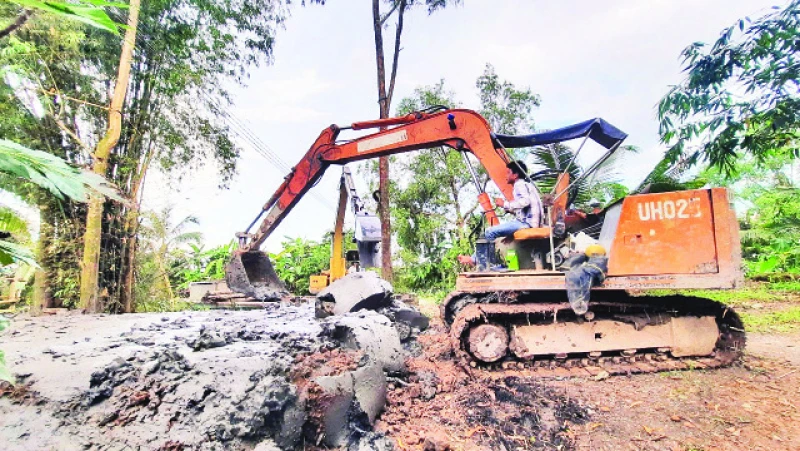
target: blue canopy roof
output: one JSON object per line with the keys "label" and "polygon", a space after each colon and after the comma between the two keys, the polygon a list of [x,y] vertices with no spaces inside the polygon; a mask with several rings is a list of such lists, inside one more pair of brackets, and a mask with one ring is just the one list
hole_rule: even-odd
{"label": "blue canopy roof", "polygon": [[601,118],[596,118],[573,125],[545,132],[517,136],[496,134],[495,137],[504,147],[511,148],[516,148],[557,143],[583,137],[587,135],[593,140],[604,147],[610,149],[622,142],[627,138],[627,134],[618,129]]}

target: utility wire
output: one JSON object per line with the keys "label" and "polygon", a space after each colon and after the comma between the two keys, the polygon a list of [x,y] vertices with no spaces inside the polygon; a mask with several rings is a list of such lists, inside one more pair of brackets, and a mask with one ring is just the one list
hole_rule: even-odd
{"label": "utility wire", "polygon": [[[262,140],[249,129],[242,119],[238,118],[228,107],[202,89],[198,89],[197,93],[200,97],[219,111],[222,119],[231,130],[244,141],[248,143],[253,150],[263,157],[281,172],[288,174],[292,170],[290,166]],[[322,204],[328,209],[336,214],[336,210],[331,206],[329,202],[316,192],[308,192],[312,197]],[[153,54],[158,53],[151,44],[144,39],[143,34],[137,34],[137,43],[148,49]]]}

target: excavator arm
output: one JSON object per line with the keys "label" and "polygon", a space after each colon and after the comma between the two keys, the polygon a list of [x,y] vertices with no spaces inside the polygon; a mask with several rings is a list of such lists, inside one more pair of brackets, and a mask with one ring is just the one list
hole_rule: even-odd
{"label": "excavator arm", "polygon": [[[331,164],[341,165],[367,159],[440,146],[446,146],[460,151],[473,153],[485,168],[489,176],[509,201],[513,198],[513,186],[506,181],[506,167],[510,160],[505,150],[493,136],[489,125],[484,118],[474,111],[463,109],[447,109],[436,113],[418,112],[399,117],[354,123],[346,127],[332,125],[322,132],[305,155],[264,205],[261,211],[245,232],[237,234],[239,245],[226,269],[226,279],[231,290],[262,299],[278,298],[286,293],[267,256],[257,251],[308,190],[315,185]],[[379,132],[347,141],[337,141],[340,131],[345,129],[362,130],[382,127]],[[478,197],[489,225],[499,224],[488,194],[481,192]],[[261,220],[254,233],[249,231]]]}
{"label": "excavator arm", "polygon": [[[400,117],[354,123],[348,127],[331,126],[322,132],[306,154],[263,207],[261,214],[253,222],[246,232],[238,234],[241,253],[257,250],[293,208],[304,194],[321,178],[328,166],[332,164],[342,164],[405,152],[440,146],[446,146],[454,149],[473,153],[486,169],[490,177],[509,200],[513,198],[513,186],[505,180],[506,168],[509,159],[503,147],[495,147],[490,127],[484,118],[474,111],[463,109],[457,109],[431,113],[414,113]],[[342,143],[336,141],[341,129],[361,130],[389,126],[395,127]],[[481,205],[491,225],[498,222],[487,194],[482,193]],[[263,216],[262,222],[254,234],[248,232]]]}

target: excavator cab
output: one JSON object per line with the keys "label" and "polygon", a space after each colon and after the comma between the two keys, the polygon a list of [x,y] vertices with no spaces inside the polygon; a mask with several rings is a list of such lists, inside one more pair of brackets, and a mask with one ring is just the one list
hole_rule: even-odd
{"label": "excavator cab", "polygon": [[[542,177],[555,177],[552,190],[549,194],[552,200],[546,210],[545,221],[540,227],[521,229],[514,233],[512,243],[499,241],[495,244],[502,254],[513,248],[518,260],[518,268],[524,270],[549,271],[557,272],[573,252],[572,245],[586,215],[569,210],[573,188],[582,180],[590,177],[614,155],[628,135],[599,117],[581,123],[545,132],[519,136],[509,135],[495,135],[495,139],[501,146],[509,148],[520,148],[555,144],[582,138],[582,142],[566,165],[555,170],[543,171]],[[589,139],[600,145],[606,152],[575,179],[570,178],[570,171],[574,168],[575,162]],[[581,238],[587,243],[595,239],[584,234]],[[539,177],[535,175],[527,181],[532,182]],[[559,159],[554,154],[553,159],[558,165]]]}

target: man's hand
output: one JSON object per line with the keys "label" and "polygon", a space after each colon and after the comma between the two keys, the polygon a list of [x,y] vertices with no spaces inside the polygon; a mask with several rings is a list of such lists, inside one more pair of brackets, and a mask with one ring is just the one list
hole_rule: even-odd
{"label": "man's hand", "polygon": [[459,255],[458,258],[459,263],[463,265],[470,266],[474,264],[471,256],[467,255]]}
{"label": "man's hand", "polygon": [[495,200],[495,204],[499,207],[504,208],[505,206],[505,199],[501,198],[496,198]]}

